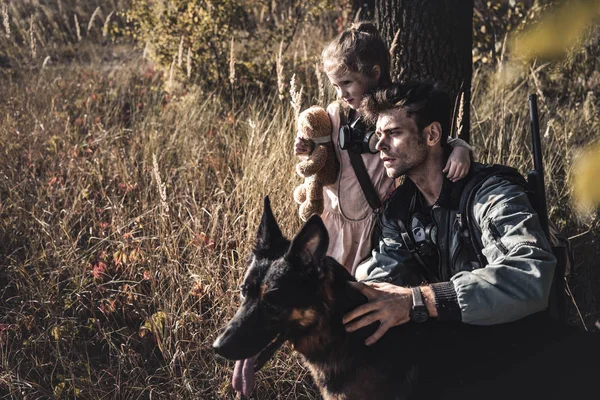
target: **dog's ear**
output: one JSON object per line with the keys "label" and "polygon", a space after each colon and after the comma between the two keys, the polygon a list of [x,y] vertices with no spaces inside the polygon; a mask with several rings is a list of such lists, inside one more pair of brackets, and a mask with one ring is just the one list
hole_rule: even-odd
{"label": "dog's ear", "polygon": [[270,204],[269,196],[264,197],[264,208],[260,224],[258,228],[256,239],[256,249],[261,250],[267,250],[280,244],[285,241],[285,240],[274,216]]}
{"label": "dog's ear", "polygon": [[319,216],[313,215],[304,225],[300,231],[292,241],[286,257],[300,257],[304,260],[321,261],[325,256],[328,248],[329,240],[328,234],[324,224]]}

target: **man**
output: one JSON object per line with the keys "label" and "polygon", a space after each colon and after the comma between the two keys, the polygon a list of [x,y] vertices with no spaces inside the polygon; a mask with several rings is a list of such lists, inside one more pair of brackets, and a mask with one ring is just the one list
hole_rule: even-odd
{"label": "man", "polygon": [[381,218],[381,239],[371,258],[354,271],[358,279],[368,282],[355,284],[369,299],[368,303],[348,313],[344,318],[347,331],[353,331],[379,320],[379,329],[365,341],[367,345],[374,343],[391,327],[413,320],[422,321],[429,317],[441,320],[459,320],[469,324],[485,325],[509,322],[546,309],[556,261],[523,186],[500,175],[489,177],[476,191],[468,213],[473,217],[480,232],[483,258],[476,256],[478,250],[472,245],[466,245],[464,221],[465,217],[458,212],[462,193],[470,178],[484,165],[474,164],[470,173],[463,181],[452,183],[441,173],[448,153],[444,146],[450,129],[451,103],[449,96],[433,85],[425,83],[408,84],[396,84],[369,97],[363,103],[365,116],[375,121],[379,141],[377,145],[387,173],[392,178],[405,177],[405,181],[388,200]]}

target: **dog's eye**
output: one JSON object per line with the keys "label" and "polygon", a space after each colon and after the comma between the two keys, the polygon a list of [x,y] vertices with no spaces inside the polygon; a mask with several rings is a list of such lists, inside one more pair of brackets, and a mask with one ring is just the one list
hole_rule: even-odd
{"label": "dog's eye", "polygon": [[262,302],[265,306],[272,309],[276,309],[280,308],[278,296],[278,289],[272,289],[265,293]]}
{"label": "dog's eye", "polygon": [[274,312],[277,312],[281,310],[281,306],[278,304],[269,300],[263,300],[262,302],[263,306],[270,310]]}
{"label": "dog's eye", "polygon": [[245,284],[241,284],[239,288],[241,298],[245,298],[247,293],[247,285]]}

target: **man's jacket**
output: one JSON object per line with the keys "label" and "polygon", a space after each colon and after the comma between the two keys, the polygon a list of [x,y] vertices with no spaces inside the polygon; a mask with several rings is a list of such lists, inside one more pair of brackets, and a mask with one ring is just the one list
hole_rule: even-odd
{"label": "man's jacket", "polygon": [[531,314],[544,310],[547,306],[556,260],[523,186],[503,176],[492,176],[477,190],[472,203],[472,214],[481,236],[482,252],[487,264],[482,266],[469,239],[463,216],[458,210],[462,190],[475,170],[482,169],[483,165],[474,163],[471,173],[463,180],[456,183],[445,180],[440,197],[429,213],[437,232],[434,247],[437,251],[436,265],[427,264],[426,259],[415,250],[412,232],[412,206],[418,193],[416,186],[408,179],[394,193],[387,202],[381,217],[381,238],[370,259],[357,267],[355,274],[359,280],[373,280],[386,281],[405,286],[415,286],[427,281],[433,288],[440,319],[459,319],[466,323],[484,325],[510,322]]}

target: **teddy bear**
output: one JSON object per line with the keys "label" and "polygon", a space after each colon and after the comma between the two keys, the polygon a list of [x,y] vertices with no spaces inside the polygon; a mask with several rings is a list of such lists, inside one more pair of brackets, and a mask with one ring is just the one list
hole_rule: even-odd
{"label": "teddy bear", "polygon": [[305,179],[304,183],[295,188],[293,196],[296,202],[300,204],[299,211],[300,218],[305,222],[313,214],[320,215],[324,210],[323,186],[333,184],[336,180],[339,169],[339,163],[336,157],[331,137],[332,124],[326,110],[318,106],[313,106],[300,113],[297,123],[298,134],[311,149],[306,159],[299,162],[296,166],[296,172]]}

